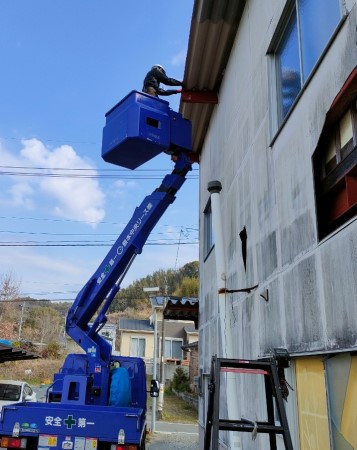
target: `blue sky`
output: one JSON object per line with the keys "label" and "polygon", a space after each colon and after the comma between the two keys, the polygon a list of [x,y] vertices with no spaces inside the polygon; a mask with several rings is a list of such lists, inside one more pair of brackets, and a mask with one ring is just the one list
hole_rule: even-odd
{"label": "blue sky", "polygon": [[[173,169],[169,156],[162,154],[133,172],[104,162],[101,158],[101,137],[107,111],[131,91],[141,89],[144,76],[153,64],[161,63],[171,77],[182,79],[186,55],[193,4],[193,0],[174,2],[166,0],[31,0],[0,1],[0,58],[1,62],[0,115],[0,168],[1,178],[0,201],[0,275],[11,274],[20,284],[20,293],[41,299],[73,299],[94,272],[130,218],[135,207],[160,184],[162,178]],[[198,165],[194,169],[174,202],[156,227],[142,254],[137,257],[121,287],[158,269],[177,268],[198,258]],[[179,96],[166,97],[172,109],[178,110]]]}

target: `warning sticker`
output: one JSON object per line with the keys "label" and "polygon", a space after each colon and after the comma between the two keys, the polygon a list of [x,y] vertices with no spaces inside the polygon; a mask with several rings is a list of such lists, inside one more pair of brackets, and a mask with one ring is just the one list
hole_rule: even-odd
{"label": "warning sticker", "polygon": [[57,436],[49,435],[39,435],[39,438],[38,447],[56,447],[57,445]]}
{"label": "warning sticker", "polygon": [[97,439],[91,438],[86,438],[86,441],[85,450],[96,450],[97,448]]}
{"label": "warning sticker", "polygon": [[75,437],[74,448],[74,450],[84,450],[85,448],[85,438],[83,437]]}

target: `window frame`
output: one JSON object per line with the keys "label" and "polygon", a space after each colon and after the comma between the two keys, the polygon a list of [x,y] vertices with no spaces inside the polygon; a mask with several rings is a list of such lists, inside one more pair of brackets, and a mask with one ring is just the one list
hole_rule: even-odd
{"label": "window frame", "polygon": [[[355,219],[357,215],[357,195],[352,193],[356,191],[357,179],[357,96],[350,96],[349,92],[354,92],[353,88],[344,93],[349,97],[344,101],[343,108],[338,102],[329,113],[334,117],[327,121],[323,129],[317,146],[312,156],[312,163],[314,175],[314,184],[318,240],[321,241],[338,230],[340,226],[345,225],[351,220]],[[348,111],[350,110],[352,126],[352,137],[345,145],[341,147],[340,135],[341,121]],[[336,155],[334,164],[330,163],[332,159],[327,161],[325,157],[332,141],[335,148]],[[357,85],[357,69],[352,78]]]}
{"label": "window frame", "polygon": [[[177,358],[173,356],[172,345],[173,342],[179,342],[181,345],[182,347],[183,343],[183,339],[177,338],[165,337],[164,356],[165,359],[183,360],[183,351],[181,347],[181,357],[179,358]],[[169,343],[170,343],[170,354],[168,357],[166,350],[166,344]]]}
{"label": "window frame", "polygon": [[[273,145],[283,127],[288,120],[300,99],[324,58],[348,16],[348,12],[343,1],[339,0],[340,19],[329,39],[327,41],[325,46],[305,80],[301,82],[301,88],[291,105],[289,110],[283,118],[280,113],[282,109],[281,83],[279,57],[276,53],[282,41],[285,37],[285,33],[295,10],[298,16],[296,7],[298,0],[287,0],[287,1],[270,43],[266,52],[268,69],[268,89],[269,105],[271,146]],[[301,71],[302,71],[301,48],[300,37],[299,38],[300,79],[302,78]],[[300,36],[300,32],[298,27],[298,35]]]}
{"label": "window frame", "polygon": [[206,260],[209,255],[214,247],[215,243],[213,228],[212,216],[211,199],[209,199],[205,207],[203,212],[204,216],[204,224],[203,228],[204,238],[204,260]]}
{"label": "window frame", "polygon": [[[146,350],[146,337],[140,336],[131,336],[130,339],[130,356],[145,358]],[[140,340],[143,341],[144,341],[144,350],[143,355],[135,354],[134,356],[133,347],[133,342],[134,340],[138,341],[138,344]],[[139,351],[139,346],[138,349]],[[138,351],[137,353],[139,353]]]}

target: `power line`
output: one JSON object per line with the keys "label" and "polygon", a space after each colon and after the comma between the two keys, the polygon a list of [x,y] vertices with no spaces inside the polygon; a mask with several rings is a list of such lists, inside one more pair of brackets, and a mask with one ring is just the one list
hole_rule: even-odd
{"label": "power line", "polygon": [[[21,169],[44,170],[55,170],[78,171],[84,171],[107,172],[132,172],[132,170],[130,169],[119,168],[115,169],[105,168],[70,168],[66,167],[62,168],[58,167],[57,168],[53,167],[44,167],[22,166],[14,166],[0,165],[0,168],[13,169]],[[165,172],[166,174],[167,168],[144,169],[135,169],[135,173],[142,172]],[[192,171],[199,171],[195,168],[192,168]]]}
{"label": "power line", "polygon": [[[0,242],[0,247],[107,247],[111,246],[114,242],[102,242],[85,242],[81,243],[75,242],[72,243],[68,242],[58,242],[53,243],[45,242],[47,243],[31,242]],[[180,242],[176,241],[172,242],[158,242],[152,241],[145,244],[147,246],[157,246],[182,245],[198,245],[199,241],[198,240],[190,242]]]}
{"label": "power line", "polygon": [[[167,170],[165,169],[138,169],[133,172],[128,169],[107,169],[85,168],[66,168],[44,167],[12,166],[0,166],[0,174],[6,176],[40,177],[59,178],[90,179],[118,179],[118,178],[126,180],[152,180],[161,179]],[[185,177],[189,180],[198,179],[198,169],[194,169]]]}
{"label": "power line", "polygon": [[[35,177],[62,178],[85,179],[112,179],[135,180],[161,180],[162,176],[158,175],[146,176],[135,175],[130,175],[108,174],[109,175],[101,174],[86,175],[76,174],[65,174],[47,173],[25,172],[10,172],[0,171],[0,174],[6,176],[12,176]],[[193,175],[187,175],[186,178],[188,180],[198,179],[198,175],[191,174]]]}
{"label": "power line", "polygon": [[[128,223],[121,222],[123,223],[117,222],[108,222],[104,221],[98,222],[91,222],[78,220],[68,219],[58,219],[46,218],[28,217],[6,216],[0,216],[0,219],[10,220],[27,220],[45,222],[43,221],[54,222],[58,222],[81,223],[93,223],[97,225],[107,225],[124,226]],[[188,230],[194,231],[198,231],[197,225],[187,225],[183,227]],[[158,224],[158,227],[169,227],[176,228],[176,227],[180,228],[183,226],[181,225],[162,224],[162,225]]]}
{"label": "power line", "polygon": [[[94,237],[103,236],[118,236],[118,233],[94,233],[96,234],[88,233],[61,233],[39,232],[19,231],[9,230],[0,230],[0,233],[17,234],[33,235],[60,236],[96,236]],[[152,235],[159,235],[176,234],[179,232],[177,231],[167,231],[165,232],[153,232]],[[197,229],[195,230],[191,229],[191,231],[197,231]],[[181,234],[182,226],[181,228],[180,232]],[[186,230],[188,230],[187,227]]]}

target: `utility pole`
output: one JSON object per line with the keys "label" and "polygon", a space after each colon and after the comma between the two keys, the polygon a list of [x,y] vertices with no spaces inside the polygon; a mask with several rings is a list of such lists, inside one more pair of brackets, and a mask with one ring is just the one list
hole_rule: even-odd
{"label": "utility pole", "polygon": [[25,301],[23,301],[21,305],[21,312],[19,325],[18,336],[18,341],[22,340],[21,339],[21,336],[23,320],[25,304]]}
{"label": "utility pole", "polygon": [[[153,379],[156,380],[157,378],[157,338],[158,334],[157,327],[157,311],[154,306],[154,337],[153,360]],[[156,397],[151,397],[151,432],[154,432],[156,429]],[[147,288],[143,288],[143,292],[158,292],[160,287],[149,287]]]}
{"label": "utility pole", "polygon": [[159,387],[158,408],[158,418],[162,420],[163,416],[164,393],[165,385],[165,357],[164,359],[165,351],[165,327],[164,312],[166,304],[166,300],[168,287],[166,277],[165,279],[165,295],[163,298],[162,319],[161,336],[161,349],[160,372],[160,383]]}

